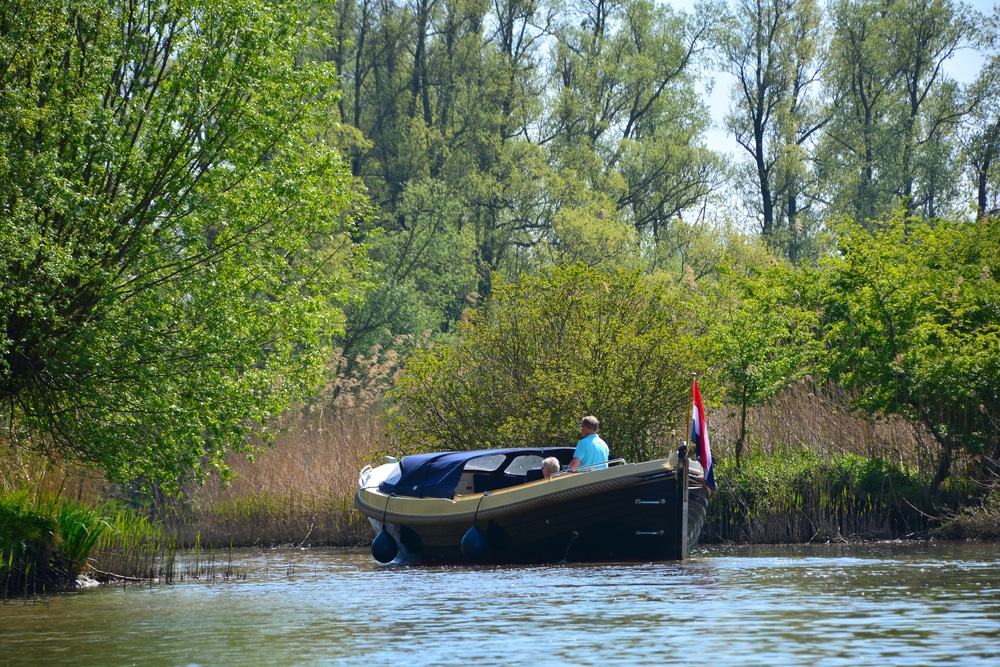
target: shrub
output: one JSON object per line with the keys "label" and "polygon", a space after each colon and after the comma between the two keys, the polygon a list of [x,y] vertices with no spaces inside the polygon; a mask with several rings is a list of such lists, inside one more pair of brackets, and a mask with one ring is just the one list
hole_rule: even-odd
{"label": "shrub", "polygon": [[579,264],[523,277],[515,284],[496,284],[492,300],[471,315],[460,330],[457,344],[417,353],[407,364],[393,393],[397,402],[391,415],[390,434],[404,452],[506,446],[567,446],[577,442],[579,418],[591,413],[602,419],[601,433],[614,456],[636,461],[655,457],[680,442],[674,428],[686,418],[692,371],[706,367],[702,329],[692,297],[647,282],[638,274],[602,273]]}

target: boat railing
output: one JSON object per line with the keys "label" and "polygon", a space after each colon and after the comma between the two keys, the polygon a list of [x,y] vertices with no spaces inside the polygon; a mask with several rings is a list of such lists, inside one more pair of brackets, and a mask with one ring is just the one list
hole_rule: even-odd
{"label": "boat railing", "polygon": [[626,460],[622,458],[615,459],[612,459],[606,462],[602,462],[578,467],[571,470],[562,470],[551,475],[549,479],[562,475],[579,473],[584,472],[589,472],[594,470],[603,469],[610,467],[618,466],[627,464]]}

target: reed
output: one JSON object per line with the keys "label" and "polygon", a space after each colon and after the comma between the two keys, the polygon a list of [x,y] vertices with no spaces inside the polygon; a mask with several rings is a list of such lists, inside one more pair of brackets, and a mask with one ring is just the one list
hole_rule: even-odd
{"label": "reed", "polygon": [[112,510],[106,521],[106,529],[102,532],[93,549],[90,558],[91,568],[98,579],[103,581],[154,580],[169,582],[173,580],[177,548],[175,539],[166,532],[162,524],[130,509]]}
{"label": "reed", "polygon": [[374,403],[353,409],[332,411],[313,409],[298,411],[288,416],[272,447],[256,455],[253,463],[245,457],[230,457],[235,479],[230,487],[224,489],[217,479],[210,480],[205,486],[190,488],[184,505],[176,508],[170,526],[184,546],[191,546],[198,540],[205,547],[294,545],[301,546],[357,546],[371,540],[370,524],[353,507],[359,469],[377,455],[384,427],[384,412]]}
{"label": "reed", "polygon": [[897,462],[877,457],[865,457],[850,453],[821,455],[801,447],[776,447],[766,451],[757,447],[745,456],[741,467],[737,470],[732,459],[719,460],[716,477],[720,482],[719,493],[711,504],[703,536],[704,542],[771,543],[791,543],[901,538],[927,535],[932,517],[932,500],[927,490],[929,477]]}

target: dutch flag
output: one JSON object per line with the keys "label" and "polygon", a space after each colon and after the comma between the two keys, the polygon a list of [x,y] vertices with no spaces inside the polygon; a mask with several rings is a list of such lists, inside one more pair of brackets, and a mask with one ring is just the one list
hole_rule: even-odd
{"label": "dutch flag", "polygon": [[702,401],[696,379],[693,383],[693,397],[691,419],[690,443],[695,446],[697,458],[704,469],[704,478],[709,488],[714,492],[717,488],[714,475],[709,439]]}

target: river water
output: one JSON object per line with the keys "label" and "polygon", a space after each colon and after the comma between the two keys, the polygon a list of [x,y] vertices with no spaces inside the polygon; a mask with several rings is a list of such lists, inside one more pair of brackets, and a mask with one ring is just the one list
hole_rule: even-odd
{"label": "river water", "polygon": [[215,570],[200,567],[203,576],[168,585],[104,587],[25,601],[0,602],[0,665],[192,667],[346,665],[460,666],[651,665],[963,665],[1000,665],[1000,544],[905,544],[750,547],[701,547],[684,563],[569,565],[518,567],[425,567],[377,565],[367,551],[307,550],[240,551],[223,557]]}

